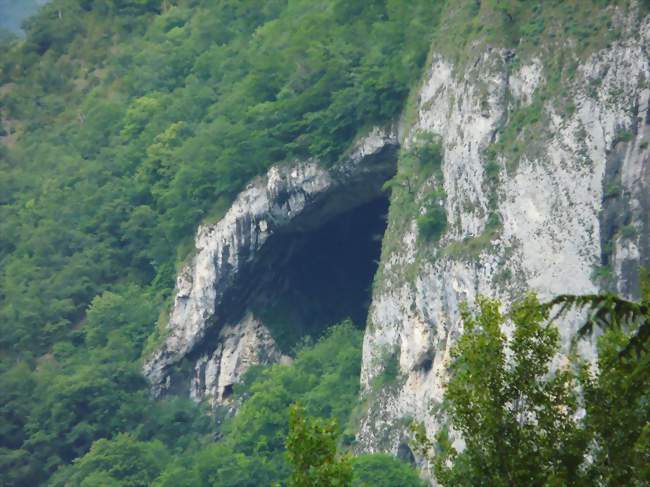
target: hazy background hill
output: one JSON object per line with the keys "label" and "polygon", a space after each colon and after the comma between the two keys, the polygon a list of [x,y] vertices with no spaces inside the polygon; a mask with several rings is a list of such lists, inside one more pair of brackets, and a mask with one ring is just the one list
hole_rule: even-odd
{"label": "hazy background hill", "polygon": [[0,29],[7,30],[16,34],[22,34],[21,24],[24,19],[35,13],[38,7],[48,2],[45,0],[0,0]]}

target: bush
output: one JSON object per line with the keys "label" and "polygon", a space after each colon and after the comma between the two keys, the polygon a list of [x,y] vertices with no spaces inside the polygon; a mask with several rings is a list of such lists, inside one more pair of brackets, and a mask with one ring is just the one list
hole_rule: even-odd
{"label": "bush", "polygon": [[390,350],[385,350],[381,357],[382,369],[380,374],[378,374],[374,380],[372,385],[374,390],[379,390],[387,386],[395,384],[400,374],[400,368],[399,364],[400,356],[400,350],[397,348]]}
{"label": "bush", "polygon": [[[579,474],[579,466],[589,440],[576,415],[578,404],[575,389],[578,381],[566,370],[551,371],[551,361],[559,351],[559,333],[556,327],[547,325],[548,311],[541,310],[534,295],[515,305],[507,317],[501,313],[499,301],[478,298],[478,313],[472,314],[466,307],[462,312],[464,332],[453,349],[450,378],[445,391],[444,406],[453,427],[459,432],[465,443],[464,451],[456,451],[447,430],[440,431],[434,459],[436,479],[443,485],[527,485],[570,484]],[[508,317],[515,325],[511,340],[507,339],[502,330]]]}
{"label": "bush", "polygon": [[169,460],[169,453],[160,441],[142,442],[135,440],[127,434],[121,434],[112,440],[101,439],[95,442],[89,452],[76,462],[73,468],[64,471],[55,476],[53,485],[78,485],[90,487],[94,485],[149,486],[157,478]]}
{"label": "bush", "polygon": [[617,133],[614,138],[613,142],[613,146],[615,146],[619,143],[622,143],[631,141],[634,135],[632,131],[630,130],[622,129],[617,132]]}
{"label": "bush", "polygon": [[428,209],[427,213],[418,217],[416,221],[418,230],[418,235],[427,241],[434,242],[439,240],[447,227],[447,220],[445,208],[439,205],[435,205]]}

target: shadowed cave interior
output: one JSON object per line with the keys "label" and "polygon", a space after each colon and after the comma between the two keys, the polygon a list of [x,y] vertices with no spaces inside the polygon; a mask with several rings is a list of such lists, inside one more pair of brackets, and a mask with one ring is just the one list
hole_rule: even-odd
{"label": "shadowed cave interior", "polygon": [[336,216],[321,226],[309,232],[278,235],[273,245],[275,256],[264,270],[259,286],[251,294],[251,308],[270,330],[281,350],[286,353],[290,352],[296,343],[306,336],[316,339],[331,325],[350,318],[357,327],[364,328],[370,303],[372,283],[381,253],[381,243],[386,226],[388,207],[388,197],[383,197]]}

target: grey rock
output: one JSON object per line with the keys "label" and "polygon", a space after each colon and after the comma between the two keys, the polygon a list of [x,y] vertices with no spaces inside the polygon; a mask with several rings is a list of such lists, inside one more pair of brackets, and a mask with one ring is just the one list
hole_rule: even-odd
{"label": "grey rock", "polygon": [[[612,267],[615,290],[632,297],[639,291],[632,272],[650,260],[648,208],[650,189],[648,142],[650,125],[650,61],[648,55],[650,24],[647,18],[638,30],[642,36],[630,35],[593,55],[579,66],[571,86],[566,87],[576,109],[568,114],[548,100],[542,107],[550,122],[543,132],[525,141],[539,148],[515,162],[499,159],[498,214],[503,222],[497,236],[471,251],[466,244],[485,234],[488,214],[488,197],[485,149],[499,137],[499,129],[514,108],[528,105],[545,82],[540,60],[532,59],[513,70],[509,65],[512,51],[486,49],[467,70],[458,70],[442,56],[434,56],[419,96],[417,117],[412,127],[405,128],[404,145],[408,147],[419,132],[440,135],[444,150],[443,172],[449,230],[433,245],[419,241],[415,219],[424,209],[420,208],[407,225],[390,220],[385,238],[400,242],[383,253],[364,341],[362,371],[362,395],[370,404],[357,436],[359,451],[388,451],[396,454],[408,433],[399,420],[410,417],[422,422],[432,437],[439,427],[439,417],[431,411],[442,401],[450,350],[462,330],[459,307],[462,302],[474,303],[478,294],[500,298],[506,307],[530,288],[544,300],[563,293],[581,294],[597,292],[607,285],[594,278],[594,270],[605,264]],[[381,359],[384,349],[399,349],[401,378],[396,387],[373,391],[373,380],[384,370]],[[563,342],[567,347],[581,320],[577,313],[559,322]],[[602,220],[609,204],[616,204],[611,222]],[[585,343],[581,352],[593,359],[593,344]],[[618,185],[617,194],[610,198],[606,193],[611,181]],[[431,187],[426,183],[416,192],[415,201]],[[616,140],[623,131],[629,134],[624,141]],[[612,243],[611,255],[605,247],[608,241]]]}
{"label": "grey rock", "polygon": [[[261,332],[259,322],[254,333],[239,321],[246,311],[246,297],[251,286],[258,278],[256,271],[262,263],[268,267],[273,247],[274,236],[289,232],[308,231],[340,213],[364,204],[380,195],[383,183],[394,174],[396,164],[397,136],[392,128],[377,128],[358,140],[337,164],[328,169],[314,160],[274,166],[265,175],[254,180],[237,197],[223,218],[218,223],[199,226],[195,241],[196,252],[177,277],[175,298],[168,325],[168,334],[163,344],[144,364],[144,373],[150,382],[154,396],[163,395],[166,391],[183,389],[176,382],[186,382],[190,378],[173,372],[184,359],[195,364],[190,394],[198,400],[208,397],[219,402],[223,396],[222,379],[216,379],[227,369],[232,378],[240,377],[244,368],[266,356],[269,362],[280,358],[269,332]],[[239,365],[231,361],[241,357],[237,347],[240,342],[227,339],[222,329],[230,325],[238,334],[264,336],[255,341],[261,348]]]}

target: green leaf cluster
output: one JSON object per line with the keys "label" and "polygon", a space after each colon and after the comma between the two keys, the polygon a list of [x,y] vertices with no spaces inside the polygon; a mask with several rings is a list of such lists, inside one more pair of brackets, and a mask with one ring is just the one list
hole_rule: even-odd
{"label": "green leaf cluster", "polygon": [[[276,365],[269,368],[257,367],[250,369],[243,384],[235,388],[234,399],[241,405],[237,415],[217,415],[216,424],[206,425],[207,417],[199,415],[183,402],[158,404],[149,416],[131,424],[131,434],[118,433],[111,438],[94,441],[90,450],[69,466],[59,470],[49,481],[54,485],[92,485],[95,481],[103,485],[172,487],[177,486],[257,486],[288,482],[297,485],[329,485],[325,479],[339,478],[342,485],[348,485],[352,474],[372,485],[384,475],[378,463],[385,463],[395,475],[403,473],[412,479],[415,474],[411,468],[395,459],[368,456],[339,463],[337,452],[339,437],[336,425],[346,423],[358,396],[362,333],[348,322],[332,327],[315,345],[302,347],[291,365]],[[311,483],[303,484],[292,472],[290,462],[301,465]],[[304,406],[299,410],[291,407],[297,401]],[[203,420],[202,424],[191,423],[195,417]],[[209,435],[190,434],[201,430]],[[321,419],[307,419],[307,415]],[[319,465],[326,467],[310,469]]]}
{"label": "green leaf cluster", "polygon": [[[650,367],[647,351],[633,357],[621,354],[634,330],[611,329],[599,339],[597,367],[577,357],[558,366],[559,334],[554,324],[549,322],[549,306],[541,306],[534,295],[529,295],[504,316],[498,301],[480,297],[476,315],[466,309],[463,313],[464,333],[452,351],[451,376],[446,389],[442,411],[447,415],[449,424],[432,443],[416,428],[416,441],[422,450],[432,455],[437,480],[443,485],[643,485],[649,478],[648,461],[649,448],[648,433],[650,387],[645,379]],[[512,337],[505,337],[506,319],[511,322]]]}
{"label": "green leaf cluster", "polygon": [[421,487],[425,485],[411,466],[388,454],[366,454],[354,457],[347,454],[337,455],[337,444],[339,433],[336,420],[324,421],[304,416],[304,412],[298,404],[292,406],[290,413],[290,427],[287,439],[287,455],[292,467],[292,472],[287,485],[299,487],[335,486],[370,487]]}
{"label": "green leaf cluster", "polygon": [[421,480],[413,467],[389,454],[365,454],[354,457],[352,461],[353,474],[352,487],[424,487],[426,484]]}
{"label": "green leaf cluster", "polygon": [[81,321],[92,298],[119,282],[150,286],[166,298],[173,285],[174,269],[199,221],[217,218],[234,195],[253,177],[277,163],[314,157],[325,165],[335,163],[355,137],[371,126],[392,121],[401,109],[412,82],[419,76],[435,24],[436,4],[420,0],[406,7],[401,0],[364,2],[260,1],[243,3],[236,1],[88,1],[53,0],[26,24],[26,39],[9,45],[0,65],[4,128],[7,139],[0,160],[0,289],[0,346],[19,355],[44,353]]}
{"label": "green leaf cluster", "polygon": [[352,478],[352,467],[348,456],[337,456],[338,425],[335,420],[321,421],[303,417],[304,413],[298,404],[291,405],[289,420],[289,432],[286,439],[287,457],[292,466],[292,472],[287,483],[288,487],[316,487],[323,486],[340,487],[350,485]]}

